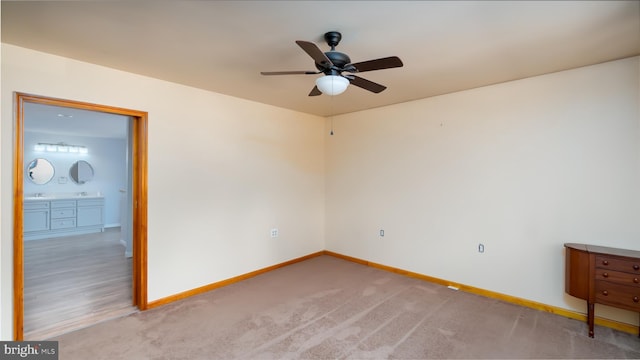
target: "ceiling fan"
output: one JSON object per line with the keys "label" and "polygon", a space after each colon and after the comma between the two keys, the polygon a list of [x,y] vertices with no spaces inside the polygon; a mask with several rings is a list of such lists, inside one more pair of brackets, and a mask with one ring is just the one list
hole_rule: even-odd
{"label": "ceiling fan", "polygon": [[[300,74],[307,75],[324,73],[325,76],[320,77],[316,80],[316,84],[309,94],[309,96],[317,96],[322,94],[333,95],[337,95],[345,91],[349,83],[374,93],[379,93],[386,89],[386,86],[376,83],[353,74],[369,71],[400,67],[404,66],[402,62],[398,57],[394,56],[354,63],[352,63],[348,55],[335,50],[342,37],[341,33],[336,31],[331,31],[324,34],[324,39],[331,48],[329,52],[322,52],[315,43],[299,40],[295,42],[314,60],[317,71],[285,71],[261,72],[262,75],[296,75]],[[343,74],[345,72],[350,74]]]}

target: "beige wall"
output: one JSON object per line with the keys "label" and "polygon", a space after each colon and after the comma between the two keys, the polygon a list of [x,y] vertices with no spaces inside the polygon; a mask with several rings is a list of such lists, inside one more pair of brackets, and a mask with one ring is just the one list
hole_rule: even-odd
{"label": "beige wall", "polygon": [[[16,91],[149,111],[149,301],[325,249],[420,273],[582,312],[586,304],[563,293],[563,242],[582,242],[640,249],[640,61],[638,57],[361,112],[334,117],[335,136],[328,136],[328,122],[321,118],[2,44],[2,102],[0,130],[0,272],[0,339],[11,339],[12,305],[12,217],[11,181],[12,163],[12,91]],[[597,315],[637,324],[637,314],[601,307]],[[268,238],[271,227],[280,228],[280,238]],[[485,244],[485,254],[477,253],[478,242]]]}
{"label": "beige wall", "polygon": [[[627,59],[341,116],[334,117],[335,136],[326,138],[326,249],[339,253],[456,282],[568,309],[586,311],[586,303],[564,294],[564,242],[581,242],[640,250],[640,94],[639,57]],[[637,325],[637,314],[603,307],[597,314]],[[478,253],[478,243],[485,244],[485,253]],[[379,237],[379,229],[385,229],[385,237]]]}
{"label": "beige wall", "polygon": [[[213,93],[8,45],[2,43],[2,121],[0,125],[0,159],[2,195],[0,202],[0,279],[1,339],[12,338],[12,128],[13,120],[12,93],[16,91],[145,111],[149,112],[148,187],[148,296],[151,301],[319,251],[324,250],[324,118],[318,117]],[[279,238],[270,238],[271,227],[279,227]]]}

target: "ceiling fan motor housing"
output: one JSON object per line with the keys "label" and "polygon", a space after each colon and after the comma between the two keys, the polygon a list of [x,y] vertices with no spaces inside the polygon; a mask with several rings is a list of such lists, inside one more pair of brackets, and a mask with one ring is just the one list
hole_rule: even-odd
{"label": "ceiling fan motor housing", "polygon": [[331,60],[331,62],[334,64],[334,69],[328,68],[328,69],[324,66],[320,64],[316,63],[315,65],[318,70],[322,71],[326,74],[333,74],[333,72],[337,70],[335,68],[340,69],[344,69],[345,65],[351,63],[349,56],[343,53],[337,51],[333,51],[323,53]]}
{"label": "ceiling fan motor housing", "polygon": [[338,45],[341,40],[342,36],[340,32],[335,31],[331,31],[324,34],[324,38],[327,43],[331,48],[331,51],[323,53],[331,60],[334,66],[333,68],[327,68],[320,64],[316,63],[315,65],[317,69],[323,72],[327,75],[340,75],[340,72],[344,69],[345,65],[351,63],[349,56],[341,52],[335,51],[335,47]]}

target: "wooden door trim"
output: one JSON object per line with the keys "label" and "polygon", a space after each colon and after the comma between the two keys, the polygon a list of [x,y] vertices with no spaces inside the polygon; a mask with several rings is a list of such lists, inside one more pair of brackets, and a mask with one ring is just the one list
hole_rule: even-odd
{"label": "wooden door trim", "polygon": [[13,203],[13,306],[14,313],[13,320],[14,340],[23,341],[24,333],[24,266],[23,225],[24,137],[24,103],[33,103],[88,110],[127,116],[133,118],[132,147],[132,189],[133,207],[132,211],[133,225],[133,264],[132,268],[133,286],[133,305],[144,311],[148,308],[147,293],[147,130],[148,112],[82,102],[28,94],[16,92],[14,96],[15,116],[14,136]]}

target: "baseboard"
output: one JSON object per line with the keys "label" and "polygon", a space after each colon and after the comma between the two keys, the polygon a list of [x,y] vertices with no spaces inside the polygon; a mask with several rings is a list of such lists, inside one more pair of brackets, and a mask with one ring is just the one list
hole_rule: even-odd
{"label": "baseboard", "polygon": [[[166,297],[147,303],[147,310],[193,296],[248,279],[267,272],[322,255],[327,255],[398,274],[446,286],[454,287],[462,291],[500,300],[522,306],[586,322],[586,314],[517,297],[458,283],[425,275],[341,254],[330,251],[324,250],[244,274]],[[595,317],[595,324],[633,334],[638,334],[638,328],[634,325],[603,318]]]}
{"label": "baseboard", "polygon": [[[584,321],[586,327],[586,314],[521,298],[454,282],[425,275],[360,259],[325,250],[324,254],[339,258],[360,264],[380,269],[394,273],[427,281],[445,286],[449,286],[457,288],[462,291],[500,300],[526,307],[559,315],[565,317],[574,319]],[[634,325],[598,317],[596,315],[594,323],[598,325],[633,334],[638,334],[638,328]]]}
{"label": "baseboard", "polygon": [[147,309],[158,307],[164,305],[183,299],[203,293],[244,280],[248,279],[267,272],[280,268],[312,258],[323,255],[324,251],[321,251],[297,258],[281,263],[264,268],[231,278],[217,282],[176,294],[147,303]]}

